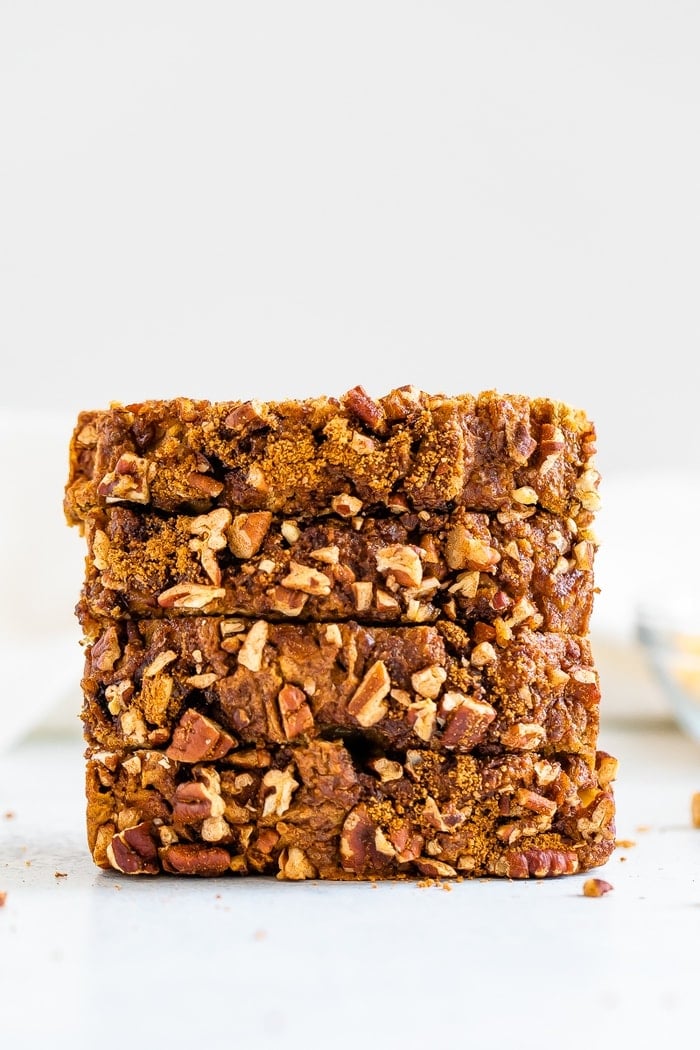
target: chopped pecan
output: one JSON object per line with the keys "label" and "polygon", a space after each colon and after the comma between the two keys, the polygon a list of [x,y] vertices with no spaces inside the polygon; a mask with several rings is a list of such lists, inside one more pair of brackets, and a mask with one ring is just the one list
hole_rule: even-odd
{"label": "chopped pecan", "polygon": [[150,479],[150,469],[148,461],[129,452],[125,452],[120,457],[115,466],[114,470],[105,474],[98,486],[97,491],[99,496],[104,498],[106,503],[129,502],[147,505],[150,499],[149,483]]}
{"label": "chopped pecan", "polygon": [[382,405],[370,397],[362,386],[358,385],[346,392],[341,399],[344,405],[371,431],[376,432],[383,430],[385,420],[385,413]]}
{"label": "chopped pecan", "polygon": [[445,748],[459,747],[469,751],[484,739],[487,729],[496,716],[496,711],[490,704],[476,700],[457,691],[447,691],[441,699],[438,712],[444,723],[441,742]]}
{"label": "chopped pecan", "polygon": [[449,878],[456,877],[457,871],[450,865],[430,857],[420,857],[415,860],[416,867],[423,875],[429,878]]}
{"label": "chopped pecan", "polygon": [[307,594],[327,596],[331,591],[331,580],[327,575],[311,567],[303,565],[295,561],[290,561],[288,574],[281,582],[284,587],[293,590],[299,590]]}
{"label": "chopped pecan", "polygon": [[394,781],[402,778],[403,774],[403,768],[399,762],[388,759],[384,757],[380,757],[370,761],[368,764],[371,769],[379,775],[380,779],[383,783]]}
{"label": "chopped pecan", "polygon": [[197,844],[173,844],[160,849],[160,855],[163,868],[166,872],[176,874],[202,876],[208,877],[221,875],[228,871],[231,859],[229,852],[221,846],[204,847]]}
{"label": "chopped pecan", "polygon": [[500,560],[500,554],[486,542],[471,535],[462,523],[456,523],[449,532],[446,541],[445,555],[448,566],[453,570],[468,569],[475,571],[490,571]]}
{"label": "chopped pecan", "polygon": [[578,857],[574,850],[540,849],[525,849],[523,850],[508,850],[491,865],[494,874],[511,878],[526,878],[533,876],[540,878],[554,876],[573,874],[578,870],[579,864]]}
{"label": "chopped pecan", "polygon": [[360,612],[366,611],[372,606],[373,586],[372,582],[362,581],[352,583],[351,587],[354,597],[356,610]]}
{"label": "chopped pecan", "polygon": [[227,529],[229,547],[234,556],[241,559],[249,559],[259,552],[272,521],[272,514],[266,511],[237,514]]}
{"label": "chopped pecan", "polygon": [[377,723],[385,716],[387,709],[385,699],[391,687],[391,683],[388,671],[383,661],[378,660],[369,668],[353,695],[348,705],[348,712],[356,718],[360,725],[366,728]]}
{"label": "chopped pecan", "polygon": [[365,804],[360,804],[351,810],[346,818],[342,828],[340,840],[340,855],[344,871],[360,874],[380,871],[397,855],[395,849],[370,817]]}
{"label": "chopped pecan", "polygon": [[482,667],[490,665],[497,661],[497,657],[496,652],[492,644],[488,641],[483,641],[476,645],[472,651],[470,661],[474,667]]}
{"label": "chopped pecan", "polygon": [[167,589],[158,596],[158,604],[163,608],[171,608],[204,609],[214,601],[224,598],[226,593],[224,589],[216,586],[183,582]]}
{"label": "chopped pecan", "polygon": [[314,724],[313,716],[307,702],[306,694],[297,686],[290,684],[285,684],[278,693],[278,704],[286,737],[291,740],[312,729]]}
{"label": "chopped pecan", "polygon": [[600,897],[613,890],[612,884],[599,878],[589,878],[584,881],[582,889],[584,896],[591,897]]}
{"label": "chopped pecan", "polygon": [[173,804],[173,820],[178,824],[198,823],[211,818],[219,818],[224,814],[226,807],[220,793],[219,777],[211,770],[199,772],[200,779],[179,784],[175,789]]}
{"label": "chopped pecan", "polygon": [[230,525],[232,518],[230,511],[225,508],[217,508],[209,513],[195,517],[191,522],[190,529],[193,536],[189,543],[189,548],[199,556],[201,565],[213,584],[217,587],[221,585],[222,573],[215,553],[224,549],[227,545],[225,530]]}
{"label": "chopped pecan", "polygon": [[376,561],[378,571],[383,574],[391,574],[399,585],[406,587],[419,587],[423,577],[423,569],[421,559],[422,548],[399,544],[393,544],[377,550]]}
{"label": "chopped pecan", "polygon": [[410,703],[406,715],[407,722],[411,726],[418,737],[426,743],[431,739],[435,727],[437,714],[437,707],[434,701],[428,698],[423,697]]}
{"label": "chopped pecan", "polygon": [[237,657],[238,663],[254,672],[260,671],[262,664],[262,658],[268,635],[268,624],[262,620],[258,620],[250,628],[242,645]]}
{"label": "chopped pecan", "polygon": [[434,664],[426,667],[414,673],[411,678],[411,683],[414,691],[423,697],[435,700],[439,694],[447,675],[446,670],[438,664]]}
{"label": "chopped pecan", "polygon": [[349,494],[342,494],[332,498],[331,503],[332,510],[341,517],[350,518],[358,514],[363,506],[362,500]]}
{"label": "chopped pecan", "polygon": [[90,659],[93,667],[100,671],[112,671],[121,654],[117,629],[114,625],[110,625],[102,634],[91,648]]}
{"label": "chopped pecan", "polygon": [[196,471],[192,471],[187,476],[187,484],[200,495],[208,499],[214,499],[220,495],[224,487],[223,483],[203,473]]}
{"label": "chopped pecan", "polygon": [[536,723],[515,723],[503,731],[499,736],[504,746],[517,750],[535,750],[546,740],[546,733],[543,727]]}
{"label": "chopped pecan", "polygon": [[112,867],[126,874],[157,874],[160,869],[158,862],[158,851],[151,822],[143,822],[132,827],[126,829],[113,836],[106,849],[107,856]]}
{"label": "chopped pecan", "polygon": [[283,815],[288,809],[291,803],[293,793],[300,784],[295,780],[290,767],[285,770],[271,769],[264,776],[262,782],[263,800],[263,817],[273,816],[278,817]]}
{"label": "chopped pecan", "polygon": [[228,753],[235,746],[236,740],[220,726],[196,710],[188,709],[183,714],[174,731],[171,743],[164,754],[177,761],[193,764],[202,761],[216,761]]}
{"label": "chopped pecan", "polygon": [[338,564],[339,558],[339,549],[337,545],[332,545],[310,551],[310,556],[314,559],[326,564],[333,565]]}
{"label": "chopped pecan", "polygon": [[262,429],[267,423],[269,411],[266,403],[253,399],[239,405],[228,413],[222,423],[228,429],[234,431]]}
{"label": "chopped pecan", "polygon": [[295,846],[282,849],[278,859],[279,869],[278,878],[298,881],[317,877],[317,872],[303,851]]}
{"label": "chopped pecan", "polygon": [[271,606],[273,610],[281,613],[286,616],[294,617],[300,614],[308,600],[308,594],[298,590],[290,589],[281,585],[277,585],[272,592],[271,602]]}

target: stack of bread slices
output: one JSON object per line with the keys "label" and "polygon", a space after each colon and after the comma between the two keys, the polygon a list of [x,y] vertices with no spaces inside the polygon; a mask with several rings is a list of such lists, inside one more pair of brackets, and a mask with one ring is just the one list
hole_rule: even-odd
{"label": "stack of bread slices", "polygon": [[594,602],[595,514],[599,505],[594,426],[583,412],[559,401],[496,392],[444,395],[403,386],[375,399],[359,385],[341,396],[272,402],[169,399],[81,412],[72,437],[64,510],[86,542],[85,577],[76,611],[85,636],[82,719],[86,744],[87,837],[96,865],[128,874],[273,875],[280,879],[523,878],[574,874],[605,863],[614,846],[614,758],[598,749],[600,687],[588,631]]}

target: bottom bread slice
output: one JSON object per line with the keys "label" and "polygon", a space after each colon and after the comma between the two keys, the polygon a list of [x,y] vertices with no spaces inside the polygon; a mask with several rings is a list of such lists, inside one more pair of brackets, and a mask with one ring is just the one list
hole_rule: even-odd
{"label": "bottom bread slice", "polygon": [[333,880],[500,876],[522,878],[572,874],[604,864],[615,846],[615,805],[611,785],[618,762],[606,753],[546,755],[504,751],[484,756],[419,750],[394,753],[372,752],[361,737],[350,740],[312,740],[308,745],[242,749],[212,762],[180,763],[160,750],[87,751],[87,838],[96,865],[129,874],[268,875],[291,880],[314,878]]}

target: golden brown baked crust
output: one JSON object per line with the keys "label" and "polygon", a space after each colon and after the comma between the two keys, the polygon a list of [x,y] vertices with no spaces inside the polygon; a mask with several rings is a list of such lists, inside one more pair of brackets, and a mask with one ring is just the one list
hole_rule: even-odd
{"label": "golden brown baked crust", "polygon": [[170,512],[205,513],[222,506],[232,513],[265,510],[309,519],[331,511],[339,500],[351,516],[399,506],[412,511],[446,511],[458,505],[476,511],[500,511],[538,504],[553,513],[573,518],[584,527],[598,506],[594,426],[583,412],[559,401],[487,391],[474,395],[431,395],[411,387],[398,388],[375,400],[357,386],[338,399],[328,397],[278,402],[151,401],[80,414],[70,445],[70,470],[64,506],[68,522],[78,526],[93,508],[118,501]]}
{"label": "golden brown baked crust", "polygon": [[489,757],[410,750],[399,758],[339,741],[314,741],[305,746],[251,749],[202,763],[183,763],[157,750],[90,752],[87,764],[87,819],[89,847],[97,865],[130,874],[226,875],[265,874],[288,880],[316,878],[339,880],[422,877],[445,879],[491,875],[518,878],[555,876],[582,872],[605,862],[615,846],[614,804],[609,787],[615,764],[606,754],[543,756],[535,752],[501,753]]}
{"label": "golden brown baked crust", "polygon": [[520,624],[576,634],[587,633],[593,603],[595,539],[569,521],[529,506],[518,516],[466,512],[463,508],[448,514],[422,512],[360,518],[354,524],[336,514],[306,522],[258,511],[234,516],[224,507],[200,516],[155,514],[117,505],[86,515],[86,575],[78,613],[81,620],[217,614],[262,617],[272,620],[325,621],[353,619],[369,623],[430,623],[442,616],[461,622],[500,620],[502,629]]}
{"label": "golden brown baked crust", "polygon": [[200,760],[209,757],[200,742],[210,734],[227,738],[229,749],[250,744],[278,744],[332,735],[360,735],[382,749],[430,748],[469,751],[475,748],[575,753],[595,749],[598,730],[599,683],[588,639],[519,628],[501,645],[490,626],[478,623],[470,632],[450,623],[409,627],[363,626],[351,621],[340,624],[283,624],[212,617],[192,617],[178,620],[126,621],[104,627],[85,655],[83,722],[89,738],[106,747],[176,746],[179,754],[189,746]]}

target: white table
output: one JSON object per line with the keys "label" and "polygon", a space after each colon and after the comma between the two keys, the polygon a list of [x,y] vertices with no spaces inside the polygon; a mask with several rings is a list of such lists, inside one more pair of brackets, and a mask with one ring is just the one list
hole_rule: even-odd
{"label": "white table", "polygon": [[0,1046],[5,1050],[40,1047],[126,1047],[344,1048],[514,1047],[561,1048],[698,1045],[681,1034],[697,1022],[700,985],[700,831],[690,826],[690,795],[700,788],[700,748],[663,721],[644,725],[604,723],[599,745],[619,757],[617,837],[637,843],[618,850],[597,874],[613,884],[613,891],[596,900],[582,896],[583,876],[525,882],[482,880],[453,884],[451,891],[408,884],[290,884],[260,879],[132,879],[97,871],[85,849],[82,742],[76,738],[31,738],[0,759],[0,889],[8,894],[0,915]]}

